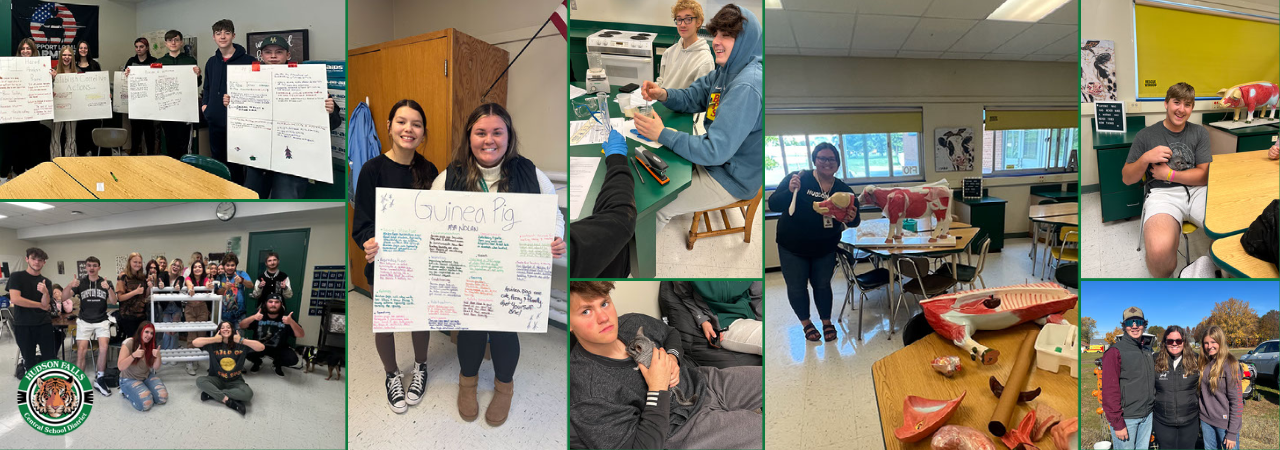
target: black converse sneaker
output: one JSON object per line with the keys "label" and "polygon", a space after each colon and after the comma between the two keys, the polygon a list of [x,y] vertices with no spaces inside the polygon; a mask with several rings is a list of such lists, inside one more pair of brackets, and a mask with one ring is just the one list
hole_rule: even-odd
{"label": "black converse sneaker", "polygon": [[408,389],[406,400],[409,405],[415,405],[419,404],[423,396],[425,389],[425,383],[427,375],[425,363],[419,363],[414,366],[412,376],[412,380]]}
{"label": "black converse sneaker", "polygon": [[92,385],[104,396],[111,396],[112,393],[109,387],[102,383],[102,377],[100,376],[93,380]]}
{"label": "black converse sneaker", "polygon": [[399,370],[393,373],[387,373],[387,377],[385,383],[390,408],[397,414],[401,414],[407,411],[407,405],[405,401],[405,395],[401,379],[402,374]]}

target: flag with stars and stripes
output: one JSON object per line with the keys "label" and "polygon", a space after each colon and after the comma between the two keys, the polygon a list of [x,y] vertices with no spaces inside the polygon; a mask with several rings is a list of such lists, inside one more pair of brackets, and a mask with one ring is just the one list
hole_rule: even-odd
{"label": "flag with stars and stripes", "polygon": [[90,57],[97,58],[99,50],[98,45],[98,26],[99,6],[69,4],[34,0],[12,0],[12,44],[14,48],[8,49],[10,54],[14,54],[17,46],[21,40],[29,38],[35,40],[38,51],[41,55],[55,57],[62,46],[78,45],[82,41],[90,44]]}

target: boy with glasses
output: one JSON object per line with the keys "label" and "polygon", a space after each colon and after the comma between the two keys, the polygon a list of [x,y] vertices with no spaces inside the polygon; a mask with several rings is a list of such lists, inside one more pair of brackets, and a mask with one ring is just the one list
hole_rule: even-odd
{"label": "boy with glasses", "polygon": [[1135,306],[1126,309],[1122,314],[1123,333],[1102,356],[1102,379],[1101,398],[1105,418],[1112,428],[1112,449],[1147,449],[1151,438],[1153,417],[1152,413],[1155,394],[1155,372],[1152,348],[1142,339],[1147,325],[1143,311]]}
{"label": "boy with glasses", "polygon": [[711,72],[715,67],[715,61],[710,48],[706,41],[697,35],[703,23],[703,11],[701,6],[696,0],[680,0],[672,8],[672,14],[680,39],[677,43],[668,48],[662,55],[660,66],[660,73],[657,83],[661,87],[671,89],[684,89],[692,85],[694,81]]}

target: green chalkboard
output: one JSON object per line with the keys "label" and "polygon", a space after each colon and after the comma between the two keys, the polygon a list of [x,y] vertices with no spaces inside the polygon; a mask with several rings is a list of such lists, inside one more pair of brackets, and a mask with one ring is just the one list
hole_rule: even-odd
{"label": "green chalkboard", "polygon": [[13,56],[12,47],[14,44],[11,39],[12,30],[11,29],[12,25],[11,12],[12,4],[11,0],[0,0],[0,56]]}

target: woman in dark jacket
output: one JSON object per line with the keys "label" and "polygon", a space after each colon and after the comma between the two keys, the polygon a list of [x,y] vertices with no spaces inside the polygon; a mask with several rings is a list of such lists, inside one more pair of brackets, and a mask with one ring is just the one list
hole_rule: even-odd
{"label": "woman in dark jacket", "polygon": [[[103,126],[103,119],[91,119],[80,121],[75,132],[76,146],[79,152],[86,155],[91,154],[91,149],[96,149],[97,147],[92,138],[92,131]],[[102,70],[100,63],[91,57],[91,50],[87,41],[81,41],[76,45],[75,68],[80,73],[97,72]]]}
{"label": "woman in dark jacket", "polygon": [[[769,198],[769,210],[783,213],[778,222],[777,238],[779,258],[791,306],[803,326],[806,340],[817,342],[822,338],[829,342],[836,340],[836,328],[831,324],[832,294],[831,282],[836,263],[835,251],[844,227],[857,227],[861,219],[855,214],[851,222],[839,223],[833,218],[820,215],[812,208],[813,204],[827,200],[836,192],[853,192],[844,182],[834,176],[840,165],[840,156],[835,146],[829,143],[820,143],[814,149],[810,157],[816,170],[789,173],[787,184],[780,184]],[[821,336],[810,320],[809,294],[807,284],[813,287],[813,301],[817,306],[823,329]],[[855,209],[858,201],[853,197]],[[794,201],[794,213],[791,207]]]}
{"label": "woman in dark jacket", "polygon": [[1198,357],[1190,347],[1191,341],[1185,339],[1188,335],[1185,329],[1175,324],[1167,328],[1162,339],[1161,350],[1155,356],[1155,398],[1153,408],[1154,417],[1153,430],[1157,444],[1163,449],[1192,449],[1196,445],[1199,428],[1199,403],[1197,395],[1200,373]]}

